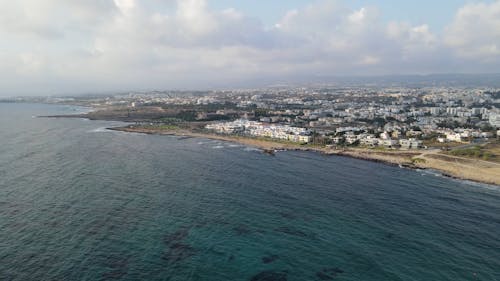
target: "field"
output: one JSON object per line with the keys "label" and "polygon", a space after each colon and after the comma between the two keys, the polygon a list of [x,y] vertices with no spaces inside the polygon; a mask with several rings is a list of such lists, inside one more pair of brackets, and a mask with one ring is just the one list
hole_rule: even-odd
{"label": "field", "polygon": [[477,145],[469,147],[452,149],[451,151],[447,152],[447,154],[459,157],[484,160],[486,161],[499,162],[500,164],[500,144],[497,140],[496,142],[494,142],[482,145]]}

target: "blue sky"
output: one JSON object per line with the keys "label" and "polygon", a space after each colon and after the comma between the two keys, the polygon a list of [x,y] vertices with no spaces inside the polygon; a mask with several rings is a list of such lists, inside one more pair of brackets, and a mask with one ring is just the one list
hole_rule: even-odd
{"label": "blue sky", "polygon": [[[343,1],[343,4],[355,10],[368,6],[377,7],[385,21],[391,21],[395,20],[402,21],[408,21],[415,25],[428,24],[433,30],[438,31],[442,30],[451,20],[458,9],[468,3],[475,3],[479,2],[486,3],[490,3],[494,2],[493,0],[477,1],[455,0],[427,0],[411,1],[405,0],[401,1],[391,0],[351,0],[347,1]],[[280,1],[272,0],[268,1],[262,0],[242,0],[238,1],[230,0],[216,0],[209,3],[215,9],[235,8],[255,17],[260,18],[266,25],[271,26],[280,20],[287,11],[294,9],[300,9],[316,1],[298,0],[285,0]]]}

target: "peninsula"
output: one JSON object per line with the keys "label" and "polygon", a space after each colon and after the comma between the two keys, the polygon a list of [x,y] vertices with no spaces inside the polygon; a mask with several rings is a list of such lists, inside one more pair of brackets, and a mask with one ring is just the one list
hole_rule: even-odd
{"label": "peninsula", "polygon": [[271,152],[277,150],[299,150],[316,151],[326,154],[346,156],[420,169],[435,169],[448,176],[480,182],[500,185],[500,89],[482,87],[388,85],[368,86],[352,86],[318,85],[298,88],[290,87],[272,87],[260,89],[213,91],[171,91],[137,92],[107,96],[62,97],[40,101],[52,103],[78,105],[92,107],[93,111],[83,114],[51,117],[72,117],[127,122],[127,126],[110,129],[120,131],[153,134],[162,134],[208,138],[241,143]]}

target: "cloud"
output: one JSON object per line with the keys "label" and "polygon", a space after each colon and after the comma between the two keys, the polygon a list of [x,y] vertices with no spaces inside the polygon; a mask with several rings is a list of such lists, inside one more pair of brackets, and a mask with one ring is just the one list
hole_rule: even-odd
{"label": "cloud", "polygon": [[499,63],[500,59],[500,0],[490,4],[480,3],[468,4],[461,8],[457,12],[453,21],[446,29],[445,41],[459,57],[474,60],[481,60],[486,63],[489,62]]}
{"label": "cloud", "polygon": [[62,39],[70,32],[93,29],[110,17],[116,12],[116,6],[112,0],[77,0],[71,1],[49,0],[20,0],[16,1],[0,0],[0,32],[15,34],[19,36],[35,36],[39,39]]}
{"label": "cloud", "polygon": [[[453,21],[441,32],[436,32],[427,24],[413,25],[408,22],[384,22],[381,16],[383,12],[372,6],[350,9],[340,0],[317,0],[303,8],[289,11],[272,27],[265,26],[258,18],[250,17],[231,7],[221,10],[212,10],[207,0],[172,0],[166,1],[144,0],[26,0],[12,1],[0,0],[0,38],[3,47],[0,51],[0,72],[5,79],[0,80],[0,91],[29,92],[72,92],[185,87],[237,86],[247,81],[292,80],[297,77],[307,77],[341,75],[371,75],[401,73],[451,72],[468,70],[485,72],[499,69],[500,23],[500,1],[489,4],[469,4],[458,10]],[[24,82],[28,79],[46,86],[27,88]]]}

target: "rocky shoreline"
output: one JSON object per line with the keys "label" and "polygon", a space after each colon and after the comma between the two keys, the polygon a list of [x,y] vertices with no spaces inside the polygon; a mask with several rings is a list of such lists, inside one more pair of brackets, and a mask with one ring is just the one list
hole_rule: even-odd
{"label": "rocky shoreline", "polygon": [[400,150],[388,151],[382,151],[364,148],[339,148],[315,147],[269,140],[257,139],[238,136],[221,135],[206,133],[195,132],[183,129],[167,130],[158,130],[129,126],[125,127],[119,127],[107,128],[110,130],[126,132],[161,135],[184,136],[213,139],[218,140],[238,143],[257,148],[268,154],[273,154],[277,151],[307,151],[318,152],[327,155],[333,155],[354,158],[369,161],[383,163],[389,165],[413,169],[431,169],[439,172],[444,176],[456,179],[467,180],[488,184],[500,185],[500,164],[478,160],[447,156],[445,157],[437,151],[428,151],[412,150],[404,151]]}

